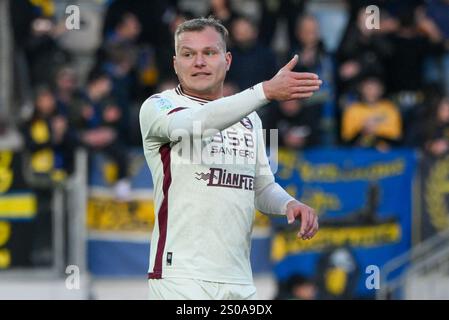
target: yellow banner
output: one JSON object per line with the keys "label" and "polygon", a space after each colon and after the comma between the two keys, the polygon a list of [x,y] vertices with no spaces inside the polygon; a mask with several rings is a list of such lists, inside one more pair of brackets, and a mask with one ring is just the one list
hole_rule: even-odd
{"label": "yellow banner", "polygon": [[31,194],[17,194],[12,195],[4,195],[0,196],[0,218],[32,218],[36,215],[37,207],[37,202],[35,196]]}
{"label": "yellow banner", "polygon": [[126,202],[120,202],[111,197],[105,196],[92,196],[88,199],[87,214],[87,225],[90,230],[101,231],[126,231],[147,232],[152,231],[154,223],[154,209],[152,200],[134,200]]}
{"label": "yellow banner", "polygon": [[393,243],[400,241],[402,233],[400,224],[396,223],[386,223],[378,225],[347,227],[322,227],[316,235],[310,240],[297,239],[297,233],[300,229],[281,232],[275,235],[273,240],[272,255],[272,259],[276,261],[283,259],[286,255],[309,251],[316,251],[331,246],[340,246],[347,245],[355,247],[371,247]]}
{"label": "yellow banner", "polygon": [[5,269],[9,267],[11,263],[11,255],[9,249],[3,248],[1,248],[3,246],[8,242],[11,236],[11,224],[7,222],[3,221],[0,221],[0,265],[0,269]]}

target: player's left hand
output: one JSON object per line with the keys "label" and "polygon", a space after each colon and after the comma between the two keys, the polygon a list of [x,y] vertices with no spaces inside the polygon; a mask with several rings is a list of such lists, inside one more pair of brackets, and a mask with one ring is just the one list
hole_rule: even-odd
{"label": "player's left hand", "polygon": [[315,210],[308,206],[296,200],[290,201],[287,205],[287,209],[286,213],[289,224],[292,224],[298,217],[301,221],[301,225],[300,230],[298,233],[298,238],[302,238],[304,240],[308,240],[312,238],[317,232],[319,227],[318,220]]}

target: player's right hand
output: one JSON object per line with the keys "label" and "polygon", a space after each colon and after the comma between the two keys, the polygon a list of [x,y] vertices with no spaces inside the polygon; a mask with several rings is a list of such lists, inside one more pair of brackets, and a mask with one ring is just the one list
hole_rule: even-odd
{"label": "player's right hand", "polygon": [[298,61],[298,55],[295,55],[273,78],[267,81],[263,82],[263,87],[265,95],[268,100],[272,100],[283,101],[311,97],[314,92],[318,91],[322,82],[317,75],[313,73],[297,72],[292,71]]}
{"label": "player's right hand", "polygon": [[287,209],[286,214],[289,224],[291,224],[296,220],[301,220],[301,225],[300,230],[297,235],[298,238],[302,238],[304,240],[308,240],[312,238],[317,233],[319,228],[318,217],[315,212],[315,210],[307,205],[296,200],[292,200],[287,205]]}

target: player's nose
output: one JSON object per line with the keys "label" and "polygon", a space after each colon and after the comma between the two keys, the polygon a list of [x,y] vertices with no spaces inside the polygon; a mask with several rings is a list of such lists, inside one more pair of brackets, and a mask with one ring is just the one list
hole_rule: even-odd
{"label": "player's nose", "polygon": [[195,66],[201,67],[199,66],[205,66],[206,64],[206,62],[203,55],[201,54],[197,54],[195,58]]}

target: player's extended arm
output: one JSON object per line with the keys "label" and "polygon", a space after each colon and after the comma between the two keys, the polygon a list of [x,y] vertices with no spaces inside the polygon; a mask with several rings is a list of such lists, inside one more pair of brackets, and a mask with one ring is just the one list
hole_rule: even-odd
{"label": "player's extended arm", "polygon": [[[272,180],[266,176],[256,178],[259,180],[256,185],[255,192],[255,207],[260,211],[265,214],[270,215],[286,215],[287,209],[287,204],[295,199],[286,192],[279,184],[274,181],[269,181],[267,180]],[[260,179],[266,179],[267,181],[261,182]],[[264,186],[263,183],[267,183]],[[260,187],[261,184],[264,187]]]}
{"label": "player's extended arm", "polygon": [[[318,230],[318,218],[313,209],[290,196],[280,185],[276,183],[267,158],[262,132],[258,132],[257,147],[257,159],[255,183],[255,207],[264,214],[281,215],[286,215],[289,224],[293,223],[298,218],[301,222],[301,226],[297,236],[304,240],[312,238]],[[258,119],[259,124],[261,127],[260,119]]]}
{"label": "player's extended arm", "polygon": [[[189,135],[202,133],[201,134],[206,137],[205,131],[215,129],[220,131],[231,126],[258,108],[266,104],[268,100],[265,95],[262,86],[262,82],[252,87],[232,96],[221,98],[207,103],[200,108],[194,109],[184,109],[171,115],[168,125],[168,132],[169,136],[176,135],[176,130],[188,131]],[[210,131],[210,135],[216,134]],[[193,132],[194,128],[199,131]]]}
{"label": "player's extended arm", "polygon": [[262,190],[256,190],[256,208],[266,214],[276,214],[286,215],[289,225],[297,219],[301,220],[301,226],[297,236],[304,240],[312,238],[317,232],[319,227],[318,222],[318,218],[313,209],[290,196],[283,188],[273,181],[265,186]]}
{"label": "player's extended arm", "polygon": [[168,128],[169,136],[177,129],[187,130],[191,135],[193,132],[193,124],[196,120],[201,126],[201,134],[210,129],[215,129],[220,131],[232,125],[265,104],[270,100],[276,100],[281,101],[311,97],[314,92],[318,90],[321,82],[316,74],[310,73],[300,73],[291,71],[299,60],[297,54],[295,57],[287,64],[270,80],[258,84],[237,94],[210,102],[197,109],[185,109],[173,114],[169,121]]}
{"label": "player's extended arm", "polygon": [[256,121],[255,126],[257,129],[257,149],[256,170],[254,186],[255,194],[255,208],[267,215],[286,215],[287,208],[287,204],[295,199],[286,192],[280,185],[275,182],[274,176],[270,167],[268,158],[266,152],[265,143],[262,130],[262,123],[259,117],[256,114],[255,119]]}
{"label": "player's extended arm", "polygon": [[290,196],[283,188],[273,181],[260,190],[256,190],[256,208],[266,214],[277,214],[286,215],[289,225],[297,219],[301,221],[301,226],[297,236],[304,240],[312,238],[317,232],[319,227],[318,222],[318,218],[313,209]]}

